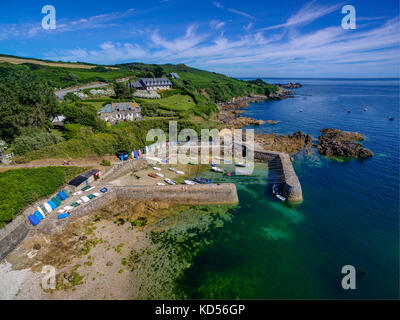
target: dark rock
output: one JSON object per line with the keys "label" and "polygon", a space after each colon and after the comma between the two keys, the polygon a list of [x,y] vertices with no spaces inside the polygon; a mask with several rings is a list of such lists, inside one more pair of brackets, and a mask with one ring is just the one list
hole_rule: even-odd
{"label": "dark rock", "polygon": [[332,129],[326,128],[321,130],[322,134],[318,139],[318,150],[321,155],[327,156],[331,156],[351,158],[367,158],[373,156],[373,152],[367,148],[363,148],[361,144],[353,141],[360,141],[364,140],[364,136],[356,132],[344,132],[337,129]]}
{"label": "dark rock", "polygon": [[281,83],[276,84],[276,86],[288,89],[294,89],[301,88],[302,86],[302,84],[298,83],[292,83],[290,82],[286,84],[279,84]]}
{"label": "dark rock", "polygon": [[36,243],[35,245],[34,243],[33,249],[36,250],[40,250],[41,247],[40,244]]}

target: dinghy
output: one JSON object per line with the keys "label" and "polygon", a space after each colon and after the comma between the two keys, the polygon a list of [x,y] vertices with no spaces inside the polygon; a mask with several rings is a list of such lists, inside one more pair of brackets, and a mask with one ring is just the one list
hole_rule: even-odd
{"label": "dinghy", "polygon": [[177,183],[177,182],[171,179],[167,178],[163,180],[165,181],[165,182],[171,185],[176,185]]}
{"label": "dinghy", "polygon": [[164,174],[159,173],[155,173],[156,176],[163,178],[164,176]]}
{"label": "dinghy", "polygon": [[157,171],[161,171],[161,168],[157,167],[153,167],[153,169]]}
{"label": "dinghy", "polygon": [[196,183],[196,182],[189,180],[184,180],[184,184],[191,185],[195,185]]}
{"label": "dinghy", "polygon": [[217,167],[212,167],[211,170],[215,172],[224,173],[224,169]]}
{"label": "dinghy", "polygon": [[195,177],[193,180],[198,183],[203,184],[210,184],[212,181],[209,179],[201,177]]}

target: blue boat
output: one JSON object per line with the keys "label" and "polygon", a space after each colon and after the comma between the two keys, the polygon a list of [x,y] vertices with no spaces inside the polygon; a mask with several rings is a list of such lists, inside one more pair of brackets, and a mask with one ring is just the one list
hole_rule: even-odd
{"label": "blue boat", "polygon": [[213,181],[211,180],[206,178],[200,177],[195,177],[193,180],[198,183],[201,184],[209,184]]}

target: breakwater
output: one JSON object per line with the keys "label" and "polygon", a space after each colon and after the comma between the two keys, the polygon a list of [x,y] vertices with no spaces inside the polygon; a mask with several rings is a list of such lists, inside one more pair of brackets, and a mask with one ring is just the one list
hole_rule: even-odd
{"label": "breakwater", "polygon": [[266,150],[261,147],[257,145],[254,145],[254,148],[249,148],[245,143],[241,144],[235,144],[236,150],[240,150],[240,145],[242,148],[242,152],[247,153],[254,152],[254,159],[267,162],[274,165],[271,165],[277,172],[281,179],[282,183],[282,192],[284,197],[290,202],[303,202],[303,197],[302,190],[300,182],[294,169],[289,155],[285,153],[276,151],[272,151]]}
{"label": "breakwater", "polygon": [[190,205],[235,204],[239,202],[235,184],[211,184],[209,185],[185,185],[163,186],[122,186],[104,185],[110,190],[106,193],[70,211],[71,214],[69,218],[61,220],[57,219],[57,213],[53,213],[46,218],[43,222],[36,227],[31,226],[24,215],[19,216],[13,224],[6,229],[2,230],[2,237],[0,240],[0,262],[12,251],[29,235],[40,233],[51,235],[62,232],[66,225],[73,221],[88,214],[95,212],[111,202],[128,200],[139,201],[164,201],[172,204],[183,205]]}

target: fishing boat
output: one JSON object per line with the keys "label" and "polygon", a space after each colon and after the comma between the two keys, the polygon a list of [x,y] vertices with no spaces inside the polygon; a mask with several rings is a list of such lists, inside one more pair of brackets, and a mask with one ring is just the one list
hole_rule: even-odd
{"label": "fishing boat", "polygon": [[153,169],[157,171],[161,171],[161,168],[157,167],[153,167]]}
{"label": "fishing boat", "polygon": [[171,185],[176,185],[177,183],[177,182],[171,179],[167,178],[163,180],[165,181],[165,182]]}
{"label": "fishing boat", "polygon": [[217,167],[212,167],[211,170],[215,172],[224,173],[224,169]]}
{"label": "fishing boat", "polygon": [[153,173],[149,173],[148,176],[154,178],[158,178],[158,176],[157,175]]}
{"label": "fishing boat", "polygon": [[163,178],[164,176],[164,174],[160,173],[155,173],[155,175],[157,175],[159,177]]}
{"label": "fishing boat", "polygon": [[209,179],[201,177],[195,177],[193,180],[198,183],[203,184],[210,184],[212,181]]}
{"label": "fishing boat", "polygon": [[196,182],[189,180],[184,180],[184,184],[191,185],[195,185],[196,183]]}

